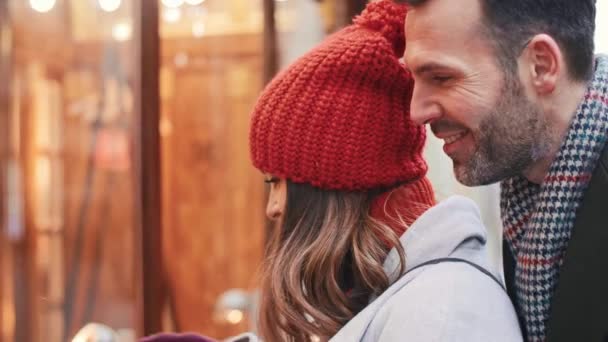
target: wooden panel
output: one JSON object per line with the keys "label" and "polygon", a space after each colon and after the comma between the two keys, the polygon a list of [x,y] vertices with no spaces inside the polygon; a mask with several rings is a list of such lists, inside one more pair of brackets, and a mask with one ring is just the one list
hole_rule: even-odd
{"label": "wooden panel", "polygon": [[347,19],[346,19],[348,23],[352,22],[352,19],[363,11],[368,1],[366,0],[348,0],[347,3],[347,12],[346,10]]}
{"label": "wooden panel", "polygon": [[[124,104],[133,96],[130,84],[125,83],[129,76],[119,65],[106,61],[100,64],[108,63],[119,69],[98,67],[83,69],[69,73],[64,83],[67,104],[64,119],[64,142],[65,234],[65,326],[66,336],[71,336],[88,322],[100,322],[115,328],[134,328],[136,315],[135,304],[134,261],[136,196],[133,191],[136,178],[132,168],[130,145],[133,111]],[[103,77],[99,74],[103,69]]]}
{"label": "wooden panel", "polygon": [[[99,145],[93,142],[101,135],[100,131],[83,122],[74,121],[68,123],[66,137],[71,144],[66,150],[66,164],[71,166],[65,170],[66,206],[66,216],[69,220],[65,228],[66,246],[66,269],[65,308],[66,330],[70,337],[87,323],[93,321],[103,323],[115,328],[130,328],[135,326],[135,295],[133,247],[135,243],[134,234],[134,205],[135,197],[132,190],[134,180],[130,170],[113,170],[90,161]],[[128,134],[128,130],[115,130],[115,133],[123,136]],[[115,129],[104,128],[103,131]]]}
{"label": "wooden panel", "polygon": [[278,55],[277,30],[275,16],[276,8],[274,0],[263,0],[264,22],[264,35],[263,39],[264,47],[264,84],[267,84],[275,75],[278,69]]}
{"label": "wooden panel", "polygon": [[[135,316],[134,252],[135,202],[130,144],[133,118],[132,106],[133,88],[131,70],[124,61],[134,56],[128,47],[118,48],[110,43],[97,43],[104,47],[90,50],[66,49],[74,54],[55,60],[47,56],[48,50],[36,50],[17,37],[15,42],[21,54],[16,65],[20,70],[19,77],[24,80],[19,113],[23,154],[20,163],[23,169],[26,236],[13,247],[16,323],[16,341],[38,341],[36,333],[57,340],[68,340],[87,323],[97,321],[118,329],[133,328]],[[48,170],[40,170],[40,157],[53,165],[50,198],[40,188],[40,171],[46,178]],[[40,218],[40,207],[49,204],[61,208],[60,218],[50,223]],[[51,149],[35,142],[41,137],[41,130],[60,136],[60,147]],[[39,115],[50,110],[60,114],[41,125]],[[58,102],[61,108],[45,108]],[[68,40],[60,45],[75,47]],[[48,37],[38,32],[40,41]],[[99,53],[94,59],[88,55]]]}
{"label": "wooden panel", "polygon": [[136,164],[134,170],[139,182],[133,187],[137,195],[137,206],[139,214],[137,222],[137,245],[135,249],[134,257],[137,262],[136,279],[137,283],[137,303],[139,314],[138,331],[140,335],[148,335],[162,330],[161,315],[165,292],[162,261],[161,200],[161,155],[159,130],[160,118],[159,70],[160,66],[160,54],[158,16],[158,1],[138,0],[137,12],[136,35],[139,42],[136,60],[139,66],[136,78],[136,123],[133,128]]}
{"label": "wooden panel", "polygon": [[201,39],[184,38],[178,39],[163,39],[161,52],[162,60],[162,65],[168,66],[175,65],[175,57],[179,54],[186,54],[194,59],[188,63],[191,67],[193,62],[198,63],[197,67],[205,67],[198,62],[209,61],[213,59],[227,58],[250,57],[261,58],[263,39],[262,35],[224,35],[222,36],[212,36]]}
{"label": "wooden panel", "polygon": [[[165,65],[163,82],[169,82],[168,86],[162,84],[163,94],[164,133],[163,142],[164,206],[163,253],[177,328],[183,331],[196,331],[217,337],[224,337],[247,329],[247,321],[234,327],[213,320],[214,305],[220,294],[231,288],[251,289],[255,285],[253,281],[261,259],[264,234],[263,204],[264,198],[262,176],[250,166],[248,147],[249,113],[262,85],[262,55],[258,45],[257,54],[248,54],[233,47],[248,46],[247,41],[258,38],[233,36],[224,39],[224,46],[232,46],[236,54],[209,53],[190,56],[192,62],[177,69],[172,65]],[[164,50],[166,55],[177,52]]]}
{"label": "wooden panel", "polygon": [[41,292],[48,288],[47,278],[40,271],[44,266],[44,259],[37,253],[40,249],[36,218],[37,202],[41,195],[36,192],[40,182],[38,175],[39,152],[35,143],[37,122],[33,118],[35,108],[34,103],[37,99],[37,86],[31,72],[30,63],[47,61],[48,67],[45,71],[57,74],[64,65],[65,57],[70,51],[66,47],[67,27],[65,23],[64,8],[61,3],[57,5],[56,10],[52,15],[40,16],[27,8],[27,2],[19,1],[1,1],[10,7],[13,58],[10,62],[17,78],[21,80],[19,87],[14,87],[15,78],[6,81],[6,86],[13,90],[19,90],[19,94],[13,94],[12,100],[18,104],[19,111],[12,116],[13,121],[18,120],[19,124],[11,125],[11,129],[18,131],[11,134],[17,137],[19,148],[12,151],[14,182],[20,185],[19,193],[11,193],[16,206],[23,204],[23,211],[13,213],[15,220],[19,221],[10,230],[16,230],[7,249],[10,254],[12,274],[8,277],[12,280],[12,303],[14,310],[14,340],[27,342],[40,340],[42,325],[46,323],[41,312],[47,304]]}
{"label": "wooden panel", "polygon": [[46,64],[49,69],[59,70],[64,68],[72,50],[67,1],[58,1],[52,11],[45,13],[38,13],[31,9],[29,5],[29,1],[13,0],[2,0],[9,3],[11,17],[13,18],[11,22],[15,44],[14,61],[37,60]]}
{"label": "wooden panel", "polygon": [[334,32],[347,25],[349,25],[354,17],[362,12],[369,0],[318,0],[321,4],[321,14],[324,21],[325,31],[328,33]]}
{"label": "wooden panel", "polygon": [[0,4],[0,309],[0,340],[5,340],[12,337],[11,334],[10,319],[6,316],[10,315],[12,310],[4,309],[11,307],[10,299],[7,295],[8,292],[6,280],[12,271],[7,266],[7,260],[11,256],[6,252],[9,246],[5,235],[7,218],[7,171],[10,150],[9,125],[10,97],[11,65],[12,46],[11,39],[12,34],[9,19],[7,1],[1,1]]}
{"label": "wooden panel", "polygon": [[[53,341],[68,340],[85,324],[92,321],[104,323],[116,329],[134,328],[136,315],[135,295],[143,289],[134,282],[134,271],[142,262],[142,254],[137,254],[133,246],[141,247],[141,239],[136,241],[135,228],[140,221],[135,214],[142,208],[134,204],[151,200],[143,191],[133,192],[140,175],[133,170],[132,147],[134,129],[133,88],[141,86],[135,76],[142,60],[147,64],[143,67],[158,73],[158,63],[149,63],[159,55],[143,42],[141,48],[152,56],[134,55],[134,47],[140,43],[140,35],[128,42],[118,43],[108,40],[109,36],[95,33],[108,32],[106,25],[96,26],[86,20],[87,15],[101,17],[104,23],[110,23],[132,10],[131,4],[152,2],[125,1],[119,16],[98,11],[94,2],[83,5],[80,0],[59,1],[53,10],[43,14],[32,11],[27,1],[3,0],[2,5],[11,4],[15,67],[23,81],[21,95],[15,98],[20,104],[17,116],[22,122],[19,128],[23,152],[18,155],[23,174],[25,236],[11,245],[10,255],[13,273],[2,279],[11,279],[14,290],[16,332],[15,341],[39,341],[41,335]],[[42,129],[60,135],[61,147],[55,150],[36,143]],[[59,115],[45,124],[39,124],[39,116],[50,103],[60,103]],[[60,218],[51,222],[40,218],[41,209],[47,205],[60,208]],[[44,192],[40,190],[41,174],[46,180],[50,170],[41,168],[41,160],[43,165],[52,165],[51,191]],[[145,19],[149,25],[156,25],[157,6],[149,6]],[[137,31],[153,39],[158,43],[158,31]],[[158,175],[146,170],[145,175],[159,183]],[[145,79],[141,82],[151,90],[156,87]],[[147,212],[157,215],[160,210],[158,205]],[[73,32],[86,23],[90,30]],[[146,274],[155,274],[156,268],[152,264]],[[149,93],[142,92],[147,101],[144,106],[150,103]],[[152,154],[152,158],[158,160],[158,148]],[[149,119],[158,126],[158,116]],[[150,235],[143,234],[146,243],[150,242]],[[53,97],[48,94],[49,84],[53,89]],[[12,83],[6,80],[0,87],[8,86]],[[156,128],[145,130],[157,134]],[[138,11],[132,18],[142,17]],[[69,10],[80,6],[86,9]]]}
{"label": "wooden panel", "polygon": [[39,325],[38,309],[40,304],[36,299],[40,284],[36,280],[35,253],[36,249],[35,228],[33,216],[34,210],[32,200],[35,196],[34,182],[35,178],[33,165],[35,156],[32,134],[34,123],[31,117],[31,113],[34,94],[31,83],[25,82],[22,97],[15,100],[21,102],[20,125],[20,153],[17,157],[22,168],[23,192],[23,214],[24,234],[13,242],[13,263],[16,319],[15,332],[15,341],[38,341]]}

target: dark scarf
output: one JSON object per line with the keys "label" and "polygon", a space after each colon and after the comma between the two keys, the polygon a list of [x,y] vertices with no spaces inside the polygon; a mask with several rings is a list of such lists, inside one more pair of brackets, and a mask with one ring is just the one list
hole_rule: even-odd
{"label": "dark scarf", "polygon": [[594,76],[583,101],[579,106],[565,139],[549,171],[541,185],[534,184],[520,176],[506,180],[501,185],[501,209],[504,228],[504,235],[516,260],[515,283],[518,310],[523,317],[529,341],[544,341],[546,334],[546,324],[549,317],[551,301],[559,279],[559,272],[574,225],[576,215],[593,172],[608,138],[608,56],[601,56],[596,59]]}

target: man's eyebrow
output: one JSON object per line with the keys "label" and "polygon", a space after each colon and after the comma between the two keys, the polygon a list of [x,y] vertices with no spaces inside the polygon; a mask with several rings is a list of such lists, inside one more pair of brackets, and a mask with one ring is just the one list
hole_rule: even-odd
{"label": "man's eyebrow", "polygon": [[445,69],[449,67],[446,65],[435,62],[428,62],[416,67],[413,71],[414,74],[418,74],[418,75],[434,71],[438,69]]}

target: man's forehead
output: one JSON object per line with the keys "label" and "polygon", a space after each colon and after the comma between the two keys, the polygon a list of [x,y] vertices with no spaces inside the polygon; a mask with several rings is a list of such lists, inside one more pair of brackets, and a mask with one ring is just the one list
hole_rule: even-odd
{"label": "man's forehead", "polygon": [[406,27],[406,36],[409,34],[419,35],[436,36],[440,35],[451,36],[455,34],[469,34],[477,32],[481,24],[481,5],[479,0],[430,0],[421,5],[410,9],[406,18],[405,29]]}
{"label": "man's forehead", "polygon": [[406,45],[405,58],[410,62],[412,53],[417,54],[431,54],[435,51],[440,50],[446,52],[451,51],[462,51],[466,48],[480,48],[481,39],[481,18],[479,9],[456,6],[462,1],[473,4],[478,4],[477,0],[431,0],[421,6],[413,8],[408,12],[405,25]]}

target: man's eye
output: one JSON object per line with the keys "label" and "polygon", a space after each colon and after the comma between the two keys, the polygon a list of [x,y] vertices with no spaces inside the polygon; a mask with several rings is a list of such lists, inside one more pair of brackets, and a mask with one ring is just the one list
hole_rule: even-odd
{"label": "man's eye", "polygon": [[443,83],[448,81],[452,79],[451,76],[446,76],[441,75],[437,76],[433,76],[432,78],[434,82],[439,83]]}

